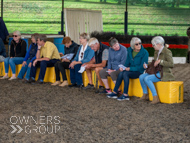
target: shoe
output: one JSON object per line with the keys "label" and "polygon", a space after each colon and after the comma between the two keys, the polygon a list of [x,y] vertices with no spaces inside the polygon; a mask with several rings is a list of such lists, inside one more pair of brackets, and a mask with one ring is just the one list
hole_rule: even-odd
{"label": "shoe", "polygon": [[68,86],[70,87],[76,87],[78,85],[75,83],[70,85]]}
{"label": "shoe", "polygon": [[149,100],[149,95],[148,94],[144,94],[143,92],[143,96],[140,98],[138,99],[141,100]]}
{"label": "shoe", "polygon": [[85,87],[83,87],[84,90],[89,89],[94,89],[94,85],[92,84],[87,83],[89,84]]}
{"label": "shoe", "polygon": [[16,77],[12,77],[7,80],[16,80],[18,78]]}
{"label": "shoe", "polygon": [[58,86],[64,87],[67,86],[68,86],[68,81],[64,80],[66,81],[62,81],[64,82]]}
{"label": "shoe", "polygon": [[112,98],[117,99],[118,98],[117,93],[116,95],[113,91],[111,94],[107,95],[108,98]]}
{"label": "shoe", "polygon": [[117,98],[118,101],[129,100],[130,100],[129,96],[125,96],[123,93],[121,96]]}
{"label": "shoe", "polygon": [[41,80],[37,80],[36,82],[30,82],[34,85],[39,84],[43,84],[45,83]]}
{"label": "shoe", "polygon": [[119,95],[122,95],[122,91],[121,90],[117,92]]}
{"label": "shoe", "polygon": [[50,85],[55,86],[61,84],[61,82],[59,81],[57,81],[52,84]]}
{"label": "shoe", "polygon": [[105,90],[98,92],[101,94],[111,94],[113,92],[109,89],[105,89]]}
{"label": "shoe", "polygon": [[160,102],[160,101],[158,96],[153,96],[153,102],[152,100],[151,104],[156,104]]}
{"label": "shoe", "polygon": [[85,86],[82,84],[80,85],[76,85],[75,88],[83,88]]}
{"label": "shoe", "polygon": [[31,78],[28,80],[25,81],[28,83],[34,83],[35,81],[35,80]]}
{"label": "shoe", "polygon": [[8,76],[4,76],[0,78],[1,79],[8,79],[10,77]]}
{"label": "shoe", "polygon": [[98,89],[96,89],[95,93],[99,93],[103,91],[104,90],[106,89],[102,86],[100,84]]}

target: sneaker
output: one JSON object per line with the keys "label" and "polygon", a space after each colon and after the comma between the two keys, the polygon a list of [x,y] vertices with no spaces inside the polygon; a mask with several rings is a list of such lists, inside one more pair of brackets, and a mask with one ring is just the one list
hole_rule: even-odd
{"label": "sneaker", "polygon": [[103,91],[104,90],[105,90],[104,86],[102,86],[100,85],[98,89],[96,89],[95,93],[99,93]]}
{"label": "sneaker", "polygon": [[130,100],[129,96],[125,96],[123,93],[121,96],[117,98],[118,101],[129,100]]}
{"label": "sneaker", "polygon": [[68,86],[70,87],[76,87],[78,85],[75,83],[70,85]]}
{"label": "sneaker", "polygon": [[83,88],[85,86],[82,84],[80,85],[76,85],[75,88]]}
{"label": "sneaker", "polygon": [[101,94],[111,94],[113,92],[109,89],[105,89],[105,90],[98,92]]}
{"label": "sneaker", "polygon": [[16,77],[12,77],[7,80],[16,80],[18,78]]}
{"label": "sneaker", "polygon": [[83,87],[84,90],[89,89],[94,89],[94,85],[92,84],[87,83],[89,84],[85,87]]}
{"label": "sneaker", "polygon": [[117,99],[118,98],[117,93],[116,95],[113,91],[111,94],[107,95],[108,98],[112,98]]}

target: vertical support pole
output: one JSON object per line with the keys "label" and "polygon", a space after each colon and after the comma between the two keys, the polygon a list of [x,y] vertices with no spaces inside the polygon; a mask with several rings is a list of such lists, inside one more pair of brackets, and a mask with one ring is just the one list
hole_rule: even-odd
{"label": "vertical support pole", "polygon": [[3,0],[1,0],[1,17],[3,21]]}
{"label": "vertical support pole", "polygon": [[125,15],[125,19],[124,23],[125,21],[124,25],[125,23],[124,28],[124,34],[127,35],[128,29],[128,7],[127,9],[128,5],[128,0],[126,0],[126,8]]}

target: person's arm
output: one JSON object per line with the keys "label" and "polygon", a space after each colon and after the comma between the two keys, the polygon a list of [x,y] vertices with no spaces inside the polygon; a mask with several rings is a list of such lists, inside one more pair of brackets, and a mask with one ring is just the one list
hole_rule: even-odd
{"label": "person's arm", "polygon": [[162,60],[161,58],[160,62],[160,66],[161,65],[164,67],[173,68],[174,66],[172,55],[172,52],[171,51],[167,49],[167,51],[163,54],[166,54],[165,58],[166,56],[166,60]]}
{"label": "person's arm", "polygon": [[[121,50],[121,60],[120,64],[124,65],[127,59],[127,55],[128,51],[127,53],[127,48],[123,47],[126,49]],[[118,67],[114,70],[119,70],[119,65]],[[119,58],[119,57],[118,56],[118,58]]]}
{"label": "person's arm", "polygon": [[31,44],[28,51],[27,52],[23,61],[27,61],[28,57],[29,59],[29,55],[32,45],[33,44]]}
{"label": "person's arm", "polygon": [[13,41],[11,41],[10,50],[10,57],[13,57],[14,56],[13,51],[14,53],[14,45]]}
{"label": "person's arm", "polygon": [[149,53],[146,51],[143,56],[140,62],[140,65],[136,65],[132,67],[130,67],[130,71],[141,71],[145,70],[143,66],[144,63],[148,63],[148,61]]}
{"label": "person's arm", "polygon": [[0,39],[0,54],[3,50],[4,46],[4,44],[1,38]]}
{"label": "person's arm", "polygon": [[41,52],[41,46],[38,45],[37,49],[36,58],[37,59],[38,59],[42,56],[40,56]]}
{"label": "person's arm", "polygon": [[111,59],[111,54],[110,56],[111,52],[111,47],[109,50],[108,60],[108,64],[107,69],[111,69],[111,61],[110,63]]}
{"label": "person's arm", "polygon": [[27,45],[26,42],[23,40],[21,44],[21,53],[18,54],[14,57],[25,57],[26,51],[27,46],[26,48]]}

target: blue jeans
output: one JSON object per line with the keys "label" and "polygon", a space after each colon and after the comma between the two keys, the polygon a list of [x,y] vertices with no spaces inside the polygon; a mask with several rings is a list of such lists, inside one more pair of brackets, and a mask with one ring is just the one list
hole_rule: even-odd
{"label": "blue jeans", "polygon": [[12,74],[15,74],[16,72],[16,65],[21,64],[22,64],[22,63],[24,59],[24,57],[14,57],[12,58],[8,57],[4,59],[5,73],[8,73],[9,69],[9,65],[10,65],[12,72]]}
{"label": "blue jeans", "polygon": [[30,76],[30,73],[31,67],[28,67],[28,66],[30,62],[30,60],[25,61],[28,63],[23,67],[23,65],[17,77],[21,79],[23,79],[25,73],[26,73],[25,78],[25,79],[29,80]]}
{"label": "blue jeans", "polygon": [[33,63],[31,67],[30,77],[34,79],[35,79],[36,73],[37,66],[38,67],[40,67],[40,72],[38,80],[43,81],[44,79],[45,74],[47,66],[48,67],[53,67],[56,62],[61,60],[58,59],[52,59],[48,61],[43,60],[45,61],[38,61],[35,67],[34,65],[33,67]]}
{"label": "blue jeans", "polygon": [[118,93],[117,92],[118,90],[120,85],[121,85],[123,78],[124,80],[124,92],[122,93],[127,94],[128,94],[129,81],[130,77],[131,79],[135,79],[139,77],[141,73],[137,71],[122,71],[124,72],[120,72],[117,78],[116,83],[114,90],[114,92]]}
{"label": "blue jeans", "polygon": [[76,84],[78,85],[82,85],[83,83],[82,78],[82,74],[77,71],[79,71],[82,64],[78,64],[74,66],[74,69],[71,69],[70,67],[70,79],[72,84],[78,83]]}
{"label": "blue jeans", "polygon": [[[151,74],[151,75],[146,73],[141,75],[140,75],[139,79],[141,84],[141,86],[143,90],[144,95],[145,94],[148,94],[147,85],[151,91],[153,96],[157,96],[157,92],[153,83],[153,82],[157,82],[162,80],[160,79],[159,79],[153,74]],[[160,74],[159,71],[156,75],[160,78]]]}

